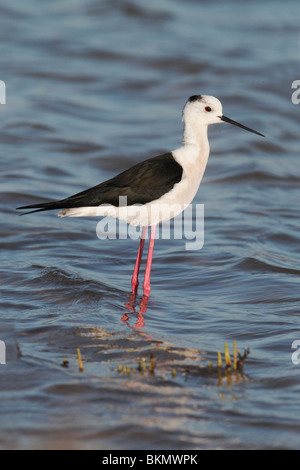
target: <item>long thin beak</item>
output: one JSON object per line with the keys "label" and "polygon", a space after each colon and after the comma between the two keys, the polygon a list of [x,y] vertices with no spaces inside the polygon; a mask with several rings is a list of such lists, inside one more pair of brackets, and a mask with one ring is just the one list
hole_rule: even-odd
{"label": "long thin beak", "polygon": [[223,115],[218,117],[223,121],[234,125],[250,132],[254,133],[263,137],[265,137],[264,135],[256,131],[241,124]]}

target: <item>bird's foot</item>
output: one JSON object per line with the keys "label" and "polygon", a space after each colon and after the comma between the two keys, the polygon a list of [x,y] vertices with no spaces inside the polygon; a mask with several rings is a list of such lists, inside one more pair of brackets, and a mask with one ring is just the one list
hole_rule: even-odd
{"label": "bird's foot", "polygon": [[137,278],[133,277],[132,280],[131,284],[132,288],[132,292],[135,296],[137,294],[139,283]]}
{"label": "bird's foot", "polygon": [[150,283],[144,283],[143,287],[143,291],[144,297],[148,297],[147,298],[150,296],[151,286],[150,288]]}

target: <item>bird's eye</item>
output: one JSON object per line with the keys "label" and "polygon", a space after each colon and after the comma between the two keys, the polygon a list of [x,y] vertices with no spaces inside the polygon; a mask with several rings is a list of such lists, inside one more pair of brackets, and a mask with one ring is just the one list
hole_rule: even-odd
{"label": "bird's eye", "polygon": [[209,112],[212,110],[211,107],[207,106],[206,105],[205,109],[208,113]]}

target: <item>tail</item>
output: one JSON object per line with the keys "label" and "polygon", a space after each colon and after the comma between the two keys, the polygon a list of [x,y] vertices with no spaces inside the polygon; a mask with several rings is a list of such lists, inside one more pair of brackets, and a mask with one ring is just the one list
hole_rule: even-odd
{"label": "tail", "polygon": [[[18,206],[17,210],[25,210],[26,212],[21,213],[20,216],[21,216],[33,213],[51,210],[66,208],[62,201],[53,201],[51,202],[41,203],[37,204],[19,207]],[[30,211],[27,212],[28,208]],[[32,209],[34,209],[34,210],[30,210]]]}

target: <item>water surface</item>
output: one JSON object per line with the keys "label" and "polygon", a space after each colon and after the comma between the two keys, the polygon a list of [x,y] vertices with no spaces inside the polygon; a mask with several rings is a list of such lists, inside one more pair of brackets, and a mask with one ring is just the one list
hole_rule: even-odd
{"label": "water surface", "polygon": [[[1,78],[7,85],[7,105],[0,105],[1,213],[1,304],[0,337],[7,344],[7,365],[0,365],[1,448],[148,449],[184,449],[299,448],[299,367],[291,362],[292,342],[299,339],[300,294],[299,215],[300,188],[299,131],[299,107],[291,102],[291,83],[299,78],[299,5],[297,1],[277,2],[230,2],[155,1],[146,6],[137,1],[59,1],[45,2],[16,0],[0,8]],[[94,185],[148,157],[178,147],[181,142],[181,111],[187,98],[194,93],[213,94],[223,101],[224,114],[266,134],[266,140],[229,125],[210,126],[211,154],[207,170],[195,202],[205,206],[205,242],[202,251],[186,251],[185,240],[159,240],[156,244],[152,275],[152,292],[148,303],[130,297],[130,280],[138,244],[135,240],[99,240],[96,235],[97,219],[58,219],[53,212],[18,218],[16,206],[65,197]],[[241,351],[250,346],[251,354],[244,366],[244,376],[233,375],[231,381],[206,372],[209,360],[216,366],[217,354],[227,340],[231,350],[234,339]],[[154,374],[138,372],[138,363],[145,357],[147,369],[152,356],[156,363]],[[84,372],[78,372],[77,347],[82,352]],[[69,361],[68,369],[61,366],[64,357]],[[131,374],[123,373],[123,366],[130,367]]]}

